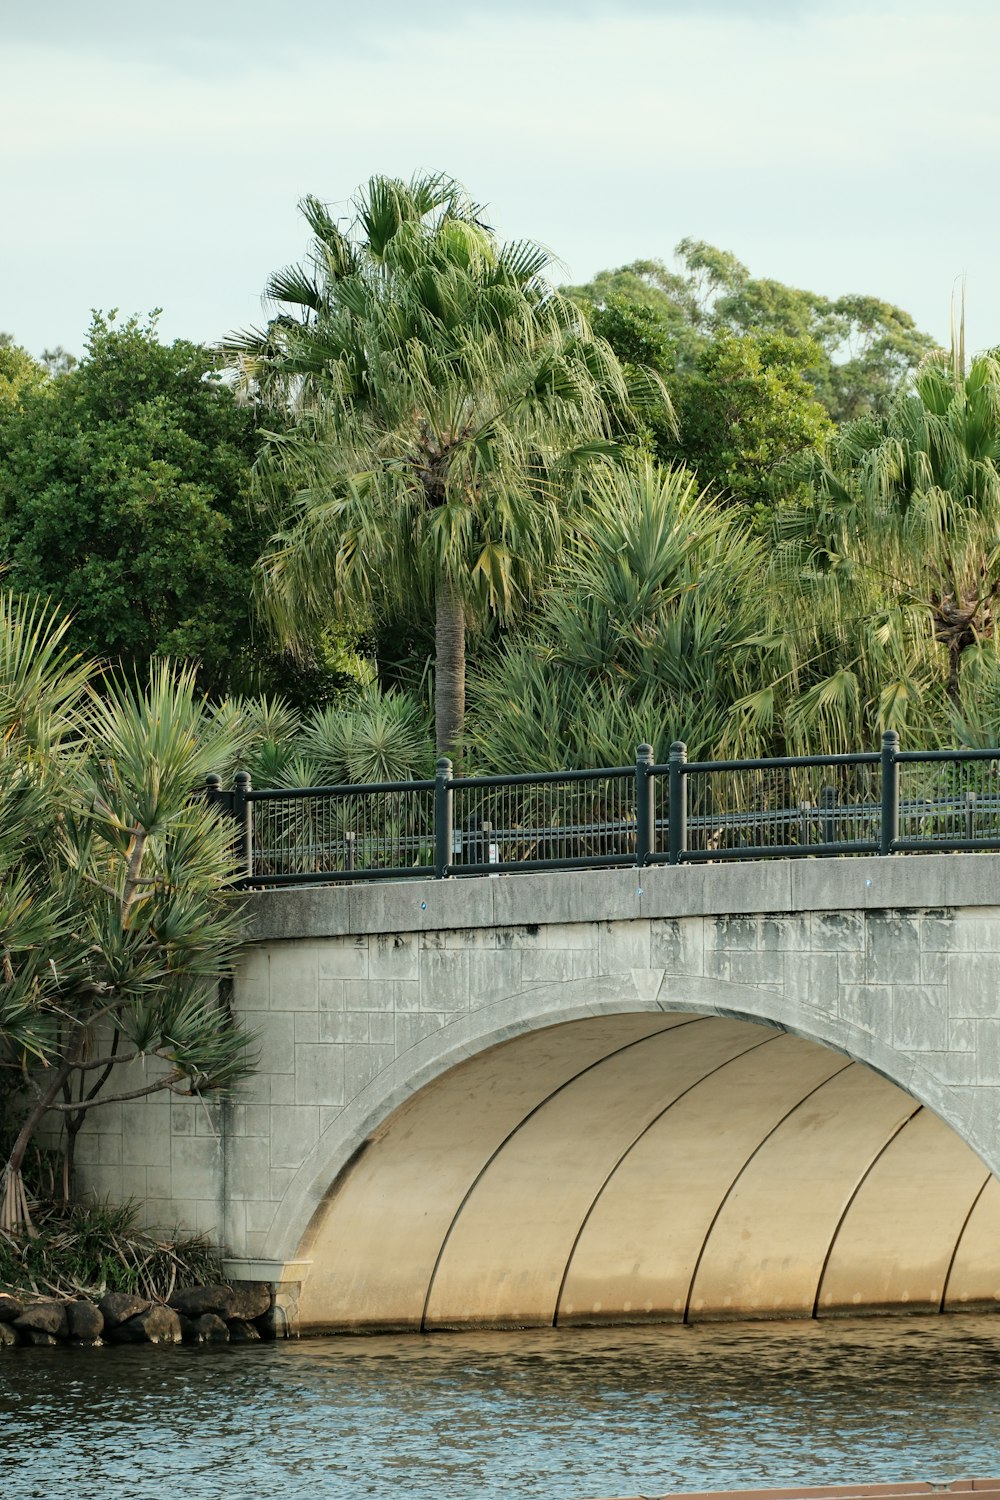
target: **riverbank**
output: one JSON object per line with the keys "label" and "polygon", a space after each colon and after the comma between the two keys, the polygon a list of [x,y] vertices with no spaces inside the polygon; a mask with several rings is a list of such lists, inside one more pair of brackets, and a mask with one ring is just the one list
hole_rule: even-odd
{"label": "riverbank", "polygon": [[0,1350],[22,1347],[95,1346],[105,1342],[118,1344],[247,1343],[273,1339],[276,1335],[274,1300],[270,1284],[259,1282],[234,1286],[218,1284],[180,1289],[163,1302],[128,1292],[107,1292],[95,1299],[83,1296],[68,1298],[30,1296],[12,1289],[0,1289]]}

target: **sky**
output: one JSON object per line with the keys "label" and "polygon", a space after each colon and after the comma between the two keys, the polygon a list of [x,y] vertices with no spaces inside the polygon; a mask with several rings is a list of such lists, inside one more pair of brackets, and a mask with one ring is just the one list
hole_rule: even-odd
{"label": "sky", "polygon": [[852,291],[879,296],[910,311],[920,326],[947,342],[952,293],[964,275],[970,347],[1000,345],[1000,282],[993,269],[1000,219],[996,168],[1000,151],[1000,6],[993,0],[611,0],[367,0],[298,0],[289,6],[230,0],[50,0],[44,5],[0,0],[0,325],[36,353],[58,344],[80,353],[93,307],[144,314],[159,306],[162,335],[209,341],[262,320],[261,291],[269,272],[306,254],[308,235],[296,203],[310,192],[349,216],[351,195],[372,175],[444,170],[464,182],[503,237],[540,240],[559,261],[556,279],[575,282],[641,257],[672,261],[674,245],[687,235],[733,251],[754,272],[834,296]]}

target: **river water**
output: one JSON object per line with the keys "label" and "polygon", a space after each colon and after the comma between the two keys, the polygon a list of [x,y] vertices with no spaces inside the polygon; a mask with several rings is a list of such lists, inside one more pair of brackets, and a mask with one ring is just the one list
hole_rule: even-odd
{"label": "river water", "polygon": [[1000,1474],[1000,1318],[957,1317],[325,1339],[247,1346],[10,1351],[0,1356],[0,1498],[6,1500],[199,1500],[360,1500],[582,1500],[586,1497],[657,1495],[679,1489],[923,1479]]}

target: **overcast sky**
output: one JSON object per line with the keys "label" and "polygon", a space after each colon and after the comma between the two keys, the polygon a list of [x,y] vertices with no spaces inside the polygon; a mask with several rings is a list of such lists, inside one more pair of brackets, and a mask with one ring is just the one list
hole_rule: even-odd
{"label": "overcast sky", "polygon": [[268,272],[303,255],[307,238],[295,204],[306,191],[341,205],[370,174],[442,169],[464,180],[504,236],[540,239],[560,260],[569,281],[642,257],[671,258],[676,241],[690,234],[735,252],[754,272],[831,294],[864,291],[898,303],[944,341],[955,278],[968,276],[968,324],[973,348],[1000,342],[1000,288],[995,267],[998,221],[1000,5],[988,0],[519,0],[477,6],[457,0],[298,0],[293,5],[232,0],[55,0],[30,5],[4,0],[0,104],[0,325],[35,351],[59,343],[79,352],[92,306],[142,312],[161,305],[163,334],[208,340],[261,319],[260,292]]}

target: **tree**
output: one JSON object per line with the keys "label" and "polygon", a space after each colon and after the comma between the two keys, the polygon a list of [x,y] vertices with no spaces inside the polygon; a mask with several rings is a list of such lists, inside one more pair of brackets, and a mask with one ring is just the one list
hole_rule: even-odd
{"label": "tree", "polygon": [[250,1068],[249,1039],[219,999],[219,981],[229,972],[240,934],[240,906],[226,889],[234,873],[231,827],[195,793],[209,770],[233,753],[233,730],[199,700],[192,671],[157,664],[145,684],[107,676],[97,694],[91,681],[93,669],[67,649],[68,622],[49,608],[6,595],[0,609],[0,706],[3,752],[0,758],[0,943],[0,1063],[20,1079],[24,1103],[0,1182],[0,1228],[31,1228],[23,1180],[24,1157],[42,1122],[54,1116],[66,1124],[69,1162],[76,1132],[90,1109],[162,1091],[189,1096],[228,1092]]}
{"label": "tree", "polygon": [[16,344],[11,334],[0,331],[0,414],[6,408],[19,408],[25,397],[43,389],[46,383],[46,369],[43,363],[38,362],[22,347]]}
{"label": "tree", "polygon": [[268,293],[284,307],[262,332],[232,337],[226,346],[263,400],[279,398],[298,415],[292,431],[272,434],[259,473],[284,513],[263,564],[264,599],[283,639],[293,641],[328,615],[329,609],[376,611],[400,596],[416,598],[435,616],[435,725],[439,753],[455,752],[464,718],[466,632],[490,615],[507,620],[522,603],[559,548],[566,476],[575,464],[609,449],[614,422],[630,409],[622,370],[605,341],[593,337],[583,316],[545,282],[546,252],[528,243],[501,245],[461,186],[436,175],[403,182],[376,177],[356,199],[353,228],[344,233],[314,198],[302,207],[315,236],[311,262],[273,276]]}
{"label": "tree", "polygon": [[772,740],[761,720],[754,737],[745,730],[737,705],[764,683],[784,678],[789,664],[785,640],[773,617],[766,588],[767,564],[763,545],[736,510],[718,505],[683,469],[663,470],[644,457],[627,468],[606,465],[588,479],[588,502],[577,518],[575,535],[533,618],[476,678],[469,740],[477,765],[503,773],[620,764],[640,740],[650,740],[657,758],[665,761],[672,739],[687,740],[693,759],[735,752],[732,740],[740,729],[740,754],[767,753]]}
{"label": "tree", "polygon": [[[249,601],[251,571],[266,533],[248,510],[249,471],[256,444],[252,415],[214,373],[215,358],[208,350],[182,341],[161,345],[154,324],[122,323],[97,316],[81,364],[49,379],[39,366],[36,377],[22,386],[18,407],[0,405],[0,546],[9,582],[19,589],[57,594],[73,617],[68,640],[78,649],[143,671],[151,655],[169,654],[198,660],[202,685],[220,689],[245,675],[253,626]],[[17,351],[0,348],[0,373],[4,357]]]}
{"label": "tree", "polygon": [[696,471],[703,483],[712,483],[719,494],[751,507],[771,508],[776,476],[786,476],[790,461],[804,452],[815,450],[832,434],[832,424],[801,372],[808,355],[808,341],[777,334],[738,336],[724,333],[703,342],[685,370],[671,377],[678,431],[676,438],[669,430],[656,430],[656,454],[667,462],[682,463]]}
{"label": "tree", "polygon": [[673,272],[657,260],[637,261],[616,271],[601,271],[590,284],[566,290],[592,312],[596,327],[602,327],[598,313],[615,308],[643,311],[667,337],[676,354],[674,362],[679,370],[695,353],[700,341],[726,335],[738,338],[775,336],[803,341],[801,373],[835,422],[851,419],[869,412],[884,415],[896,393],[937,344],[917,328],[907,312],[878,298],[851,294],[832,299],[773,280],[754,278],[735,255],[689,237],[675,247],[681,269]]}
{"label": "tree", "polygon": [[898,395],[885,419],[866,418],[846,425],[807,470],[813,500],[808,509],[783,516],[784,531],[804,549],[802,568],[823,586],[844,615],[859,615],[859,602],[875,591],[883,598],[880,635],[908,660],[919,660],[928,684],[925,695],[942,691],[955,714],[962,714],[963,674],[967,658],[997,653],[1000,582],[1000,360],[993,354],[978,357],[966,374],[960,353],[931,364],[920,373],[912,388]]}

